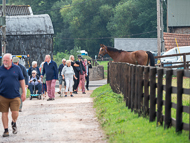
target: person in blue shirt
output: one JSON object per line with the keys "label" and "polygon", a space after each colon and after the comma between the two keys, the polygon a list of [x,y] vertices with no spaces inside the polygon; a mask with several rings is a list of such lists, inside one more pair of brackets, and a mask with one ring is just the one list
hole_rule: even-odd
{"label": "person in blue shirt", "polygon": [[58,70],[57,65],[52,59],[51,61],[51,57],[50,55],[46,55],[45,58],[45,62],[43,67],[43,71],[41,77],[42,79],[45,73],[46,74],[46,78],[47,92],[49,97],[50,98],[46,100],[48,101],[50,101],[54,100],[55,96],[55,88],[56,80],[58,80]]}
{"label": "person in blue shirt", "polygon": [[17,132],[17,128],[16,123],[19,113],[20,100],[20,96],[19,89],[21,85],[21,87],[23,92],[22,93],[21,98],[23,102],[25,101],[26,97],[25,85],[25,81],[21,70],[19,66],[13,64],[12,61],[12,55],[7,53],[3,57],[3,64],[4,65],[0,66],[0,103],[0,112],[2,112],[2,120],[4,128],[4,130],[3,137],[7,137],[9,136],[8,125],[8,119],[9,107],[12,113],[12,124],[11,122],[13,134],[16,134]]}

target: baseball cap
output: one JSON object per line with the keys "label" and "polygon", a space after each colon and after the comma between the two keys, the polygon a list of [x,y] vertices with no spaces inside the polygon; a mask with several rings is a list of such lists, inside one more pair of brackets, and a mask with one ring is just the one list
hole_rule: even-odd
{"label": "baseball cap", "polygon": [[82,59],[82,56],[80,55],[78,55],[78,58]]}
{"label": "baseball cap", "polygon": [[13,57],[13,63],[17,63],[19,60],[19,58],[17,57]]}

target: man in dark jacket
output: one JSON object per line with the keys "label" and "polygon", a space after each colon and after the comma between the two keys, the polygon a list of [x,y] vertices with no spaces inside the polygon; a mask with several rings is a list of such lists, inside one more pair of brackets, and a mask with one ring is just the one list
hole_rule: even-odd
{"label": "man in dark jacket", "polygon": [[45,60],[44,66],[43,67],[43,71],[41,77],[42,79],[43,77],[43,75],[46,74],[46,78],[47,92],[49,97],[50,98],[46,100],[49,101],[54,100],[55,96],[55,87],[56,81],[58,78],[58,72],[57,65],[52,59],[51,61],[51,57],[50,55],[46,55]]}
{"label": "man in dark jacket", "polygon": [[84,60],[86,67],[86,77],[85,75],[86,81],[86,89],[89,90],[88,86],[89,88],[89,74],[90,76],[89,68],[92,68],[91,62],[89,60],[87,63],[87,59],[84,59]]}
{"label": "man in dark jacket", "polygon": [[[27,95],[28,81],[28,77],[26,69],[23,65],[19,64],[19,58],[17,57],[13,57],[13,63],[18,66],[19,66],[21,70],[25,80],[26,92]],[[19,108],[19,112],[22,112],[22,107],[23,105],[21,97],[20,99],[21,103]],[[21,95],[22,93],[22,89],[20,87],[19,91]]]}

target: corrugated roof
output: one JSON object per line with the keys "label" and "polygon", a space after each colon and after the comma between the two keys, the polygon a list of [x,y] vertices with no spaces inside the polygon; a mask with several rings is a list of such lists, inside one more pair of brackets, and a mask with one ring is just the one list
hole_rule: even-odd
{"label": "corrugated roof", "polygon": [[168,26],[171,27],[177,27],[186,26],[190,26],[190,7],[189,9],[190,5],[190,0],[168,0],[167,3],[168,9],[167,7],[168,13],[167,11],[168,17]]}
{"label": "corrugated roof", "polygon": [[179,47],[182,46],[190,46],[190,34],[184,34],[168,33],[164,33],[164,42],[166,51],[167,51],[175,47],[177,47],[177,45],[175,39],[176,37],[177,41]]}
{"label": "corrugated roof", "polygon": [[[6,8],[6,16],[13,16],[28,15],[33,15],[33,13],[31,7],[26,5],[21,6],[11,5],[7,5]],[[2,6],[0,6],[0,12],[2,15]]]}
{"label": "corrugated roof", "polygon": [[9,35],[30,35],[47,34],[54,34],[54,31],[51,19],[49,15],[48,14],[44,14],[42,15],[36,15],[14,16],[6,16],[6,34]]}

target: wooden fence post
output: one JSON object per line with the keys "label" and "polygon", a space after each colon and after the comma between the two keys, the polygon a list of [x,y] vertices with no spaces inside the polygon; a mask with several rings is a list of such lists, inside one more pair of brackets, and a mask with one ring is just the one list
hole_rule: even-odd
{"label": "wooden fence post", "polygon": [[150,122],[155,121],[156,113],[156,109],[155,111],[156,106],[156,102],[155,98],[156,100],[155,96],[156,97],[155,93],[156,85],[156,69],[155,67],[151,67],[150,70],[150,107],[149,116],[149,120]]}
{"label": "wooden fence post", "polygon": [[167,69],[166,72],[166,90],[165,105],[165,116],[164,121],[165,123],[164,128],[169,128],[171,124],[171,96],[172,90],[171,86],[172,78],[172,74],[173,74],[171,69]]}
{"label": "wooden fence post", "polygon": [[176,132],[182,132],[182,102],[183,86],[183,78],[184,70],[181,70],[177,71],[177,102],[176,117]]}
{"label": "wooden fence post", "polygon": [[114,93],[115,91],[115,85],[116,87],[115,78],[115,63],[112,63],[112,72],[111,70],[112,74],[111,73],[112,81],[112,89]]}
{"label": "wooden fence post", "polygon": [[132,65],[132,74],[131,74],[132,76],[131,80],[132,84],[131,91],[131,113],[133,110],[134,106],[134,102],[135,88],[135,71],[136,73],[135,69],[136,71],[135,65]]}
{"label": "wooden fence post", "polygon": [[142,112],[143,102],[142,104],[143,100],[143,68],[144,70],[143,66],[139,66],[139,69],[138,80],[139,78],[138,83],[138,115],[140,116]]}
{"label": "wooden fence post", "polygon": [[186,54],[184,52],[183,56],[184,68],[185,69],[187,69],[187,66],[186,63],[187,65],[186,60]]}
{"label": "wooden fence post", "polygon": [[144,116],[147,116],[149,113],[149,67],[145,67],[144,70],[144,106],[143,113],[144,111]]}
{"label": "wooden fence post", "polygon": [[116,63],[117,65],[116,74],[117,72],[117,80],[116,78],[117,84],[117,92],[115,93],[119,94],[120,92],[120,71],[121,71],[120,67],[120,63]]}
{"label": "wooden fence post", "polygon": [[138,111],[138,79],[139,71],[138,66],[135,65],[135,87],[134,100],[134,110],[136,114]]}
{"label": "wooden fence post", "polygon": [[163,95],[163,68],[162,70],[161,68],[157,70],[158,77],[157,92],[157,126],[160,125],[164,124],[163,123],[162,113],[162,109],[163,101],[162,103]]}
{"label": "wooden fence post", "polygon": [[124,68],[124,63],[120,63],[120,93],[124,95],[123,92],[123,87],[125,83],[124,80],[125,82],[124,77],[125,79],[124,75],[125,77]]}
{"label": "wooden fence post", "polygon": [[132,82],[131,84],[132,72],[132,65],[131,64],[127,65],[129,66],[128,81],[128,109],[132,108],[131,107],[131,89],[132,85],[131,87]]}
{"label": "wooden fence post", "polygon": [[128,96],[129,85],[128,87],[129,81],[128,83],[129,79],[128,81],[129,75],[129,64],[126,63],[125,65],[126,69],[125,67],[126,71],[126,76],[125,83],[126,83],[124,92],[125,94],[126,104],[126,108],[128,105],[128,100],[129,94]]}
{"label": "wooden fence post", "polygon": [[107,68],[107,84],[111,83],[110,82],[109,70],[109,66],[110,64],[108,61]]}

